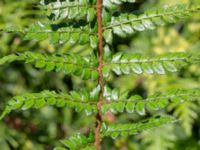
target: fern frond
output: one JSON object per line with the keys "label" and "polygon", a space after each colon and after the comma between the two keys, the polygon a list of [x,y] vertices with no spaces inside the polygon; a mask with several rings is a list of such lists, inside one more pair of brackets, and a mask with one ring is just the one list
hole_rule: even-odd
{"label": "fern frond", "polygon": [[66,146],[64,147],[55,147],[54,150],[68,150],[66,149],[75,150],[96,150],[95,147],[91,146],[88,145],[91,144],[93,141],[94,143],[94,136],[92,132],[91,131],[88,137],[87,137],[81,134],[76,135],[71,137],[68,139],[61,140],[61,142]]}
{"label": "fern frond", "polygon": [[75,24],[44,24],[40,22],[39,22],[36,24],[31,25],[28,29],[21,29],[14,27],[8,27],[4,29],[4,31],[11,32],[17,32],[25,34],[24,40],[34,40],[36,41],[49,40],[51,44],[56,44],[61,43],[70,42],[70,44],[75,44],[75,43],[83,45],[86,44],[90,43],[90,45],[92,48],[96,48],[98,44],[98,40],[95,32],[96,28],[92,28],[88,25],[84,26],[78,26]]}
{"label": "fern frond", "polygon": [[105,125],[102,128],[102,136],[112,136],[110,137],[115,138],[119,136],[125,136],[138,134],[139,132],[143,131],[163,125],[175,122],[177,120],[172,117],[164,116],[163,117],[157,116],[158,117],[153,117],[147,120],[140,122],[132,124],[119,124]]}
{"label": "fern frond", "polygon": [[87,91],[79,92],[73,91],[68,94],[66,93],[57,93],[53,91],[48,91],[46,90],[39,93],[29,93],[18,96],[13,97],[7,104],[5,108],[0,117],[0,119],[1,119],[11,112],[11,111],[16,109],[27,110],[27,109],[34,108],[38,109],[45,106],[46,105],[53,105],[59,107],[66,107],[73,108],[78,112],[84,110],[87,115],[89,115],[95,112],[96,112],[96,102],[98,98],[99,87],[96,87],[91,93],[85,92]]}
{"label": "fern frond", "polygon": [[170,105],[169,107],[170,109],[174,109],[173,114],[175,116],[180,119],[180,122],[185,131],[186,134],[190,136],[192,133],[192,127],[195,120],[196,119],[198,118],[197,109],[198,111],[198,106],[194,103],[190,102],[186,102],[186,103],[181,104],[177,106],[178,105]]}
{"label": "fern frond", "polygon": [[60,55],[46,55],[39,53],[30,52],[26,51],[28,52],[16,54],[12,54],[4,57],[0,59],[0,65],[12,62],[17,60],[18,61],[24,61],[27,63],[34,64],[36,68],[40,68],[45,70],[46,71],[50,71],[54,70],[57,72],[62,72],[66,74],[77,75],[75,76],[80,76],[84,79],[91,79],[96,80],[98,77],[98,72],[96,68],[97,68],[98,64],[96,56],[95,57],[92,53],[91,57],[82,57],[77,54]]}
{"label": "fern frond", "polygon": [[165,150],[174,149],[175,143],[175,142],[177,139],[177,137],[174,132],[174,128],[173,124],[170,124],[170,125],[159,127],[161,128],[155,128],[151,130],[145,131],[138,135],[137,139],[141,140],[142,145],[146,145],[144,146],[148,147],[148,150]]}
{"label": "fern frond", "polygon": [[[192,54],[186,53],[169,53],[162,55],[153,56],[153,57],[144,56],[140,54],[131,54],[119,52],[112,56],[112,57],[110,61],[106,62],[106,64],[104,64],[103,72],[105,77],[108,77],[111,71],[115,72],[117,75],[134,73],[139,74],[144,73],[151,74],[155,73],[160,74],[164,74],[168,71],[169,72],[175,72],[179,69],[177,69],[180,65],[184,65],[186,63],[193,63],[191,62],[197,63],[197,59],[198,58],[193,58]],[[199,57],[198,61],[200,61]]]}
{"label": "fern frond", "polygon": [[156,26],[161,26],[166,24],[167,23],[174,23],[178,21],[179,19],[184,18],[188,16],[192,15],[193,12],[200,11],[200,6],[198,5],[189,7],[188,5],[177,5],[173,6],[166,7],[168,6],[166,6],[162,8],[159,8],[147,11],[144,14],[137,16],[133,14],[125,14],[127,13],[122,14],[117,17],[112,17],[111,21],[108,25],[108,26],[104,28],[104,30],[111,29],[112,29],[113,33],[118,35],[122,37],[135,33],[137,31],[142,31],[146,29],[155,29]]}
{"label": "fern frond", "polygon": [[164,93],[156,93],[146,98],[145,99],[138,95],[132,96],[128,98],[128,92],[125,92],[120,94],[118,90],[115,89],[111,90],[107,85],[104,89],[104,97],[106,101],[103,105],[101,109],[102,113],[104,114],[109,111],[113,112],[114,113],[127,111],[129,113],[137,112],[138,114],[143,115],[145,114],[146,109],[149,110],[156,110],[161,109],[165,107],[170,103],[175,103],[173,104],[181,103],[186,101],[190,101],[199,99],[200,95],[200,89],[185,90],[181,90],[181,89],[169,91],[163,94]]}
{"label": "fern frond", "polygon": [[103,0],[103,6],[107,8],[112,10],[117,8],[118,5],[120,5],[125,2],[133,3],[137,1],[135,0]]}
{"label": "fern frond", "polygon": [[50,15],[49,17],[54,20],[64,19],[66,18],[71,20],[72,19],[78,20],[85,19],[89,22],[93,21],[96,15],[95,6],[96,0],[89,1],[87,0],[72,0],[74,1],[69,0],[65,0],[63,1],[59,0],[54,2],[50,1],[51,2],[47,3],[43,0],[39,3],[43,6],[40,7],[48,12],[47,13]]}

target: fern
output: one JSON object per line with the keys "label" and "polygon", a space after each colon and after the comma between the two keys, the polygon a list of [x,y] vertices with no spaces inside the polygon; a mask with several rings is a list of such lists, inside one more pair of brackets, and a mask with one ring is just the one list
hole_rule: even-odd
{"label": "fern", "polygon": [[117,6],[123,4],[125,2],[133,3],[137,1],[135,0],[104,0],[103,2],[103,6],[104,6],[109,9],[112,10],[118,9],[117,8]]}
{"label": "fern", "polygon": [[105,136],[112,136],[110,137],[115,138],[120,135],[123,136],[133,135],[138,133],[139,132],[156,127],[160,126],[164,124],[171,123],[175,121],[175,119],[171,117],[161,117],[157,116],[149,119],[142,122],[137,123],[133,124],[124,124],[110,125],[108,126],[104,125],[102,129],[102,135]]}
{"label": "fern", "polygon": [[107,113],[105,112],[110,111],[114,113],[127,111],[129,113],[137,112],[138,114],[143,115],[145,114],[145,109],[150,110],[156,110],[161,109],[165,107],[170,103],[171,104],[178,104],[187,101],[195,100],[199,99],[200,93],[200,89],[192,90],[175,90],[164,93],[166,94],[156,93],[148,97],[145,99],[138,95],[135,95],[128,98],[128,92],[125,92],[121,93],[116,89],[111,90],[107,85],[104,89],[104,96],[106,103],[102,105],[102,113]]}
{"label": "fern", "polygon": [[187,16],[188,16],[197,11],[199,11],[200,7],[199,6],[189,7],[186,5],[177,5],[175,6],[167,7],[160,8],[153,10],[146,11],[145,13],[138,16],[137,16],[133,14],[128,14],[124,13],[117,17],[112,17],[111,22],[106,25],[105,30],[112,29],[113,33],[114,33],[122,37],[135,33],[137,31],[143,31],[147,29],[155,29],[157,25],[158,26],[161,26],[166,24],[167,23],[174,23],[178,21],[178,19],[184,18]]}
{"label": "fern", "polygon": [[5,30],[8,32],[16,32],[23,33],[25,34],[24,39],[27,40],[34,40],[39,41],[44,40],[48,40],[53,44],[68,42],[70,42],[70,44],[73,44],[77,43],[82,45],[87,44],[89,43],[92,48],[96,48],[98,43],[98,41],[97,36],[96,36],[94,31],[96,30],[95,28],[91,28],[88,26],[78,26],[78,28],[76,23],[60,24],[46,24],[39,22],[36,24],[31,25],[28,29],[14,29],[17,27],[7,27]]}
{"label": "fern", "polygon": [[140,132],[166,124],[175,122],[176,119],[166,116],[152,117],[144,121],[136,123],[118,124],[111,124],[104,122],[103,115],[108,112],[116,113],[120,112],[137,113],[141,116],[147,111],[157,110],[165,107],[169,104],[177,104],[200,99],[200,89],[191,89],[185,90],[179,89],[162,93],[159,92],[145,98],[138,95],[129,96],[129,91],[121,92],[115,88],[111,89],[106,84],[106,78],[113,72],[119,75],[134,73],[139,74],[143,73],[152,74],[164,74],[167,72],[177,72],[182,65],[199,63],[199,54],[185,53],[169,53],[161,55],[151,56],[144,56],[140,54],[119,52],[114,53],[112,50],[114,48],[113,41],[115,35],[122,37],[130,36],[137,32],[155,28],[169,23],[173,23],[192,15],[200,10],[200,5],[183,5],[167,6],[148,10],[141,14],[137,15],[133,13],[123,13],[119,11],[122,4],[127,3],[133,3],[137,0],[59,0],[55,1],[47,0],[42,0],[40,8],[47,13],[48,17],[51,21],[45,23],[41,22],[36,23],[25,29],[21,28],[9,27],[4,29],[5,32],[18,32],[24,34],[24,40],[37,40],[35,41],[49,40],[51,44],[62,44],[67,42],[70,44],[90,45],[93,51],[89,56],[83,56],[71,53],[67,54],[45,54],[27,51],[23,53],[13,54],[4,57],[0,59],[0,65],[7,64],[16,61],[21,61],[32,64],[37,68],[47,71],[51,71],[62,72],[67,75],[74,75],[86,80],[91,78],[98,85],[89,93],[86,88],[81,91],[73,91],[68,93],[51,91],[46,90],[39,93],[29,93],[18,96],[14,96],[6,105],[4,110],[1,115],[0,119],[2,119],[12,111],[17,109],[26,110],[32,108],[38,109],[47,105],[51,105],[55,107],[65,107],[74,108],[77,112],[84,111],[88,115],[95,115],[95,125],[89,137],[79,134],[70,138],[60,141],[66,146],[60,147],[56,147],[55,150],[62,150],[66,149],[79,150],[101,150],[101,140],[108,135],[112,137],[134,135]]}
{"label": "fern", "polygon": [[165,71],[171,72],[175,72],[178,70],[177,67],[185,63],[190,63],[193,61],[197,62],[198,58],[192,58],[192,56],[188,53],[170,53],[163,55],[153,57],[143,56],[139,55],[141,54],[116,53],[117,54],[113,55],[111,60],[107,62],[106,63],[104,69],[103,67],[103,72],[105,77],[109,77],[108,76],[111,69],[114,72],[118,75],[125,74],[129,74],[132,72],[139,74],[143,73],[151,74],[155,73],[160,74],[164,74],[167,72]]}
{"label": "fern", "polygon": [[70,0],[51,2],[47,3],[43,0],[40,2],[42,5],[42,9],[48,10],[47,11],[48,13],[50,18],[56,20],[68,18],[66,19],[74,19],[78,20],[86,18],[87,21],[90,22],[95,18],[95,8],[94,10],[95,4],[95,0],[90,1],[84,0],[80,0],[70,1]]}
{"label": "fern", "polygon": [[198,116],[196,112],[194,111],[198,109],[198,108],[196,104],[191,102],[186,102],[177,106],[172,104],[169,106],[170,110],[174,109],[174,111],[173,115],[179,118],[182,126],[184,128],[185,132],[187,135],[191,135],[192,129],[192,124],[194,123],[195,119],[197,119]]}
{"label": "fern", "polygon": [[93,91],[89,93],[85,91],[81,92],[72,91],[70,94],[64,93],[57,93],[53,91],[44,91],[40,93],[28,93],[20,96],[16,96],[11,99],[8,103],[0,118],[6,117],[4,116],[8,114],[13,110],[18,109],[26,110],[32,108],[32,107],[38,109],[45,106],[46,104],[50,105],[54,105],[58,107],[68,107],[75,108],[75,110],[79,112],[82,110],[84,110],[88,115],[97,111],[95,106],[97,102],[98,98],[98,93],[99,89],[98,87],[93,90]]}
{"label": "fern", "polygon": [[174,131],[173,126],[169,125],[167,126],[163,126],[159,128],[155,128],[151,130],[146,131],[142,133],[139,135],[138,136],[139,139],[142,139],[142,145],[144,145],[145,146],[147,150],[163,150],[174,149],[175,145],[175,141],[177,137],[174,135]]}
{"label": "fern", "polygon": [[[68,148],[74,150],[95,150],[95,147],[88,145],[91,144],[93,141],[94,143],[94,137],[93,133],[90,133],[89,137],[87,137],[83,135],[79,134],[75,136],[73,136],[68,139],[61,140],[62,143]],[[54,148],[54,150],[66,150],[66,148],[64,147],[58,147]]]}
{"label": "fern", "polygon": [[98,73],[96,68],[98,65],[98,63],[96,58],[94,55],[90,55],[92,56],[88,58],[81,58],[79,55],[73,54],[58,56],[60,55],[45,55],[38,53],[30,52],[26,52],[24,53],[20,53],[15,55],[13,54],[6,56],[0,59],[0,65],[4,64],[5,63],[16,61],[16,60],[21,61],[25,61],[26,63],[30,63],[35,65],[35,67],[43,69],[48,72],[54,70],[57,72],[63,71],[65,74],[70,74],[78,76],[80,76],[84,79],[92,79],[96,80],[98,77]]}

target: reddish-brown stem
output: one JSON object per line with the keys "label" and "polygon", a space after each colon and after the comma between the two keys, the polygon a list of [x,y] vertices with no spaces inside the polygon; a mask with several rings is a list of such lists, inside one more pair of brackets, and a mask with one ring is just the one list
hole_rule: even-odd
{"label": "reddish-brown stem", "polygon": [[98,68],[99,76],[98,82],[101,88],[97,105],[97,109],[98,111],[96,115],[95,132],[95,142],[94,144],[97,150],[100,150],[101,148],[101,142],[100,131],[102,124],[102,120],[101,107],[103,103],[103,93],[104,85],[102,69],[103,69],[103,36],[102,17],[102,0],[97,0],[96,7],[97,16],[98,30],[98,60],[99,64]]}

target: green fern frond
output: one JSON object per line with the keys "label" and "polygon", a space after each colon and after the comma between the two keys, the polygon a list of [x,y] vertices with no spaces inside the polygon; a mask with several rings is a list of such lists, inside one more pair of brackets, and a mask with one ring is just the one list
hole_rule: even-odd
{"label": "green fern frond", "polygon": [[88,145],[93,143],[91,142],[94,142],[94,136],[92,132],[91,131],[88,137],[87,137],[81,134],[76,135],[71,137],[68,139],[61,140],[61,142],[66,146],[64,147],[55,147],[54,150],[68,150],[66,149],[75,150],[96,150],[96,148],[92,146]]}
{"label": "green fern frond", "polygon": [[161,128],[155,128],[151,130],[145,131],[138,135],[137,139],[141,140],[142,145],[144,145],[146,147],[145,150],[164,150],[175,149],[174,146],[175,146],[175,142],[177,139],[176,134],[175,136],[173,124],[170,124],[170,125],[159,127]]}
{"label": "green fern frond", "polygon": [[138,31],[142,31],[148,29],[155,29],[157,25],[158,26],[161,26],[166,24],[167,23],[174,23],[178,21],[179,19],[184,18],[187,16],[193,15],[192,14],[193,12],[200,11],[200,6],[198,5],[193,6],[189,7],[188,5],[177,5],[173,6],[166,7],[168,6],[166,6],[162,8],[159,8],[147,11],[144,14],[137,16],[133,14],[125,14],[127,13],[122,14],[117,17],[112,17],[111,21],[103,30],[112,29],[113,33],[118,35],[122,37],[132,34]]}
{"label": "green fern frond", "polygon": [[66,0],[62,1],[60,0],[52,2],[46,3],[45,0],[43,0],[39,3],[43,6],[40,7],[45,10],[49,15],[50,18],[54,20],[64,19],[66,18],[70,20],[73,19],[78,20],[82,19],[82,20],[86,18],[87,21],[89,22],[93,21],[96,15],[95,6],[96,0],[92,0],[88,1],[89,0],[76,0],[70,1],[72,0]]}
{"label": "green fern frond", "polygon": [[113,138],[117,138],[119,136],[125,136],[138,134],[140,132],[157,127],[159,127],[159,126],[171,123],[173,123],[177,120],[172,117],[164,116],[163,117],[157,116],[158,117],[153,117],[147,120],[140,122],[132,124],[118,124],[106,125],[104,124],[102,128],[102,135],[103,137],[107,136],[111,136]]}
{"label": "green fern frond", "polygon": [[25,34],[24,40],[34,40],[36,41],[49,40],[51,44],[55,44],[68,42],[71,44],[75,44],[75,43],[83,45],[88,44],[93,48],[96,48],[98,44],[98,40],[95,32],[96,28],[92,28],[88,25],[84,26],[78,26],[75,24],[69,23],[71,24],[44,24],[40,22],[39,22],[36,24],[31,25],[28,29],[23,29],[15,27],[8,27],[2,30],[9,32],[17,32]]}
{"label": "green fern frond", "polygon": [[17,60],[18,61],[24,61],[27,63],[34,64],[36,68],[41,68],[48,72],[54,70],[57,72],[62,72],[66,74],[80,76],[84,79],[91,79],[96,80],[98,77],[98,72],[96,68],[97,68],[98,64],[96,56],[93,55],[93,54],[89,57],[82,57],[77,54],[60,55],[46,55],[39,53],[30,52],[26,51],[28,52],[16,54],[12,54],[4,57],[0,59],[0,65],[12,62]]}
{"label": "green fern frond", "polygon": [[181,103],[186,101],[190,101],[199,99],[200,95],[200,89],[184,90],[179,90],[181,89],[169,91],[163,94],[164,93],[156,93],[146,98],[145,99],[138,95],[132,96],[128,98],[128,92],[125,92],[120,94],[118,90],[115,89],[113,90],[106,86],[104,89],[104,97],[106,101],[103,105],[101,109],[102,113],[104,114],[109,111],[113,112],[114,113],[127,111],[129,113],[137,112],[138,114],[143,115],[145,114],[146,109],[149,110],[156,110],[161,109],[165,107],[170,103],[177,104],[177,103]]}
{"label": "green fern frond", "polygon": [[91,93],[85,92],[87,91],[79,92],[73,91],[68,94],[66,93],[57,93],[53,91],[43,91],[39,93],[29,93],[18,96],[13,97],[7,104],[5,108],[0,117],[1,120],[3,118],[13,110],[17,109],[26,110],[31,108],[35,108],[38,109],[45,106],[46,105],[54,105],[58,107],[66,107],[73,108],[78,112],[84,110],[87,115],[89,115],[95,112],[96,112],[96,105],[98,97],[99,88],[95,88]]}
{"label": "green fern frond", "polygon": [[[131,54],[119,52],[112,56],[111,60],[107,61],[105,65],[104,63],[103,73],[105,77],[108,77],[111,71],[115,72],[117,75],[134,73],[139,74],[144,73],[151,74],[155,73],[160,74],[164,74],[168,71],[169,72],[175,72],[179,69],[177,69],[180,65],[184,65],[186,63],[193,63],[191,62],[197,63],[197,57],[193,59],[193,57],[191,54],[187,53],[168,53],[163,55],[153,56],[154,57],[143,56],[140,54]],[[199,57],[198,61],[200,61]]]}
{"label": "green fern frond", "polygon": [[192,127],[195,120],[196,119],[198,118],[198,113],[197,115],[198,106],[194,103],[190,102],[186,102],[182,104],[181,104],[177,106],[178,105],[173,105],[173,104],[169,106],[170,110],[174,109],[173,115],[180,119],[180,122],[185,131],[186,134],[190,136],[192,133]]}
{"label": "green fern frond", "polygon": [[103,0],[103,6],[107,8],[112,10],[116,9],[118,5],[120,5],[125,2],[133,3],[137,1],[135,0]]}

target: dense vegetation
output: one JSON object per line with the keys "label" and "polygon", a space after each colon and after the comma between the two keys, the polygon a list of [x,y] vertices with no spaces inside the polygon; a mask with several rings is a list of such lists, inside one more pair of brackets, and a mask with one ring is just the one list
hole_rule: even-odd
{"label": "dense vegetation", "polygon": [[200,104],[200,71],[199,67],[200,57],[200,37],[200,0],[182,0],[178,1],[154,0],[145,1],[141,0],[60,0],[36,0],[24,1],[2,0],[0,4],[0,73],[1,120],[0,125],[0,148],[4,150],[16,149],[25,150],[49,150],[53,149],[60,150],[68,149],[77,150],[113,149],[128,150],[200,150],[200,127],[199,116],[200,112],[198,108]]}

